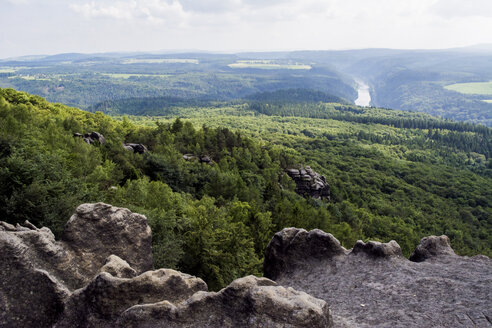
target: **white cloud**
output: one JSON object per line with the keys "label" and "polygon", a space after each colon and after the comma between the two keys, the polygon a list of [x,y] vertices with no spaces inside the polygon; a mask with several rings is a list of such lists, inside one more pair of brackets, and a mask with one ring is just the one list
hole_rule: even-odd
{"label": "white cloud", "polygon": [[439,0],[435,4],[432,9],[435,14],[444,17],[448,18],[471,17],[473,16],[478,17],[492,17],[492,0]]}
{"label": "white cloud", "polygon": [[80,4],[70,4],[70,8],[88,18],[108,18],[132,20],[130,19],[142,20],[153,23],[182,23],[187,16],[181,4],[175,0],[170,1],[156,0],[130,0],[128,1],[99,1],[97,2],[93,1]]}
{"label": "white cloud", "polygon": [[217,50],[222,51],[243,50],[333,49],[375,47],[406,48],[438,48],[462,46],[477,43],[492,43],[492,0],[156,0],[0,0],[0,58],[13,55],[75,51],[88,52],[125,50],[134,51],[185,49]]}

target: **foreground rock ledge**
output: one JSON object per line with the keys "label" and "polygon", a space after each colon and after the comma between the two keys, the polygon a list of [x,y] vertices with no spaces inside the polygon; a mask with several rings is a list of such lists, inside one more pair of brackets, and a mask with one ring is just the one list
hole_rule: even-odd
{"label": "foreground rock ledge", "polygon": [[283,287],[268,279],[250,276],[236,280],[218,293],[209,292],[206,284],[200,279],[174,270],[164,269],[152,271],[151,232],[145,217],[125,209],[101,203],[80,205],[67,223],[60,241],[56,241],[51,231],[46,228],[39,229],[27,222],[22,226],[0,222],[0,327],[71,327],[221,327],[332,327],[332,317],[326,302],[290,288]]}
{"label": "foreground rock ledge", "polygon": [[485,256],[464,257],[458,256],[453,252],[447,236],[430,236],[423,239],[411,256],[409,260],[403,257],[399,245],[394,241],[387,243],[357,241],[352,250],[347,250],[341,246],[337,239],[330,234],[317,230],[310,231],[294,228],[287,228],[276,234],[267,247],[264,265],[265,276],[274,280],[281,285],[304,291],[327,302],[332,312],[335,327],[492,327],[492,260]]}

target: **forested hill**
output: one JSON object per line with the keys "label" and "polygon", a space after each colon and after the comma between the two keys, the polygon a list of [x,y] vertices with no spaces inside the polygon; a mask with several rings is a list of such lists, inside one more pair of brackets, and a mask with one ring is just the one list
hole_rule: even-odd
{"label": "forested hill", "polygon": [[[380,109],[332,110],[342,116],[298,117],[252,110],[247,103],[228,107],[178,108],[175,113],[183,118],[115,118],[47,102],[43,98],[10,89],[0,89],[0,216],[12,223],[30,221],[38,226],[46,225],[58,233],[65,220],[80,203],[100,201],[126,207],[147,216],[153,232],[155,266],[175,268],[204,278],[212,289],[221,288],[235,278],[249,274],[259,274],[266,245],[276,231],[289,226],[311,229],[319,228],[332,233],[348,248],[358,239],[396,240],[407,256],[423,236],[447,234],[456,253],[467,255],[481,254],[492,255],[492,161],[490,157],[491,133],[489,128],[461,125],[436,119],[431,126],[404,127],[415,118],[403,112]],[[331,187],[331,200],[322,200],[302,197],[295,192],[295,183],[284,170],[308,164],[317,172],[323,174]],[[104,134],[105,142],[89,144],[73,134],[93,132]],[[144,155],[124,149],[122,143],[142,143],[149,149]],[[183,154],[210,157],[211,163],[183,159]],[[319,103],[328,108],[345,105]],[[390,123],[376,122],[377,117]]]}

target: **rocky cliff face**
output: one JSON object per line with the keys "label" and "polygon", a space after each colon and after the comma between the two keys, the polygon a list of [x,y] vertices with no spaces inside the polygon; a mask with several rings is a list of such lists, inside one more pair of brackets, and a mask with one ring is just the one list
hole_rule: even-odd
{"label": "rocky cliff face", "polygon": [[305,167],[301,165],[299,169],[296,168],[292,169],[287,169],[286,172],[294,181],[296,184],[296,192],[301,195],[311,197],[317,199],[330,199],[330,188],[324,176],[321,175],[313,170],[308,166]]}
{"label": "rocky cliff face", "polygon": [[358,241],[352,250],[345,250],[332,235],[316,230],[308,232],[302,229],[288,228],[276,234],[267,248],[264,266],[265,276],[284,286],[304,291],[327,302],[333,312],[334,323],[335,327],[492,327],[492,260],[485,256],[463,257],[455,255],[446,236],[423,238],[409,260],[403,257],[399,245],[394,241],[387,243]]}
{"label": "rocky cliff face", "polygon": [[152,271],[151,231],[144,216],[106,204],[81,204],[67,223],[60,241],[56,241],[50,230],[46,228],[39,229],[27,222],[22,226],[0,222],[0,327],[154,327],[332,327],[331,314],[326,302],[288,287],[283,287],[268,279],[251,276],[237,280],[218,293],[208,292],[207,286],[201,279],[172,270],[164,269]]}

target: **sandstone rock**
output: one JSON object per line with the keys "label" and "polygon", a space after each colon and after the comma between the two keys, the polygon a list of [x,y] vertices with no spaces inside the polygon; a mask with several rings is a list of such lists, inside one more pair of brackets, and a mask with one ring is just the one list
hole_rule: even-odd
{"label": "sandstone rock", "polygon": [[206,155],[205,155],[201,157],[200,158],[200,162],[203,163],[210,164],[212,161],[210,157]]}
{"label": "sandstone rock", "polygon": [[317,199],[330,199],[330,187],[326,182],[326,178],[313,170],[308,166],[304,167],[301,165],[299,169],[286,169],[285,172],[295,181],[296,185],[296,192],[301,195],[311,197]]}
{"label": "sandstone rock", "polygon": [[55,278],[44,270],[37,268],[36,259],[31,257],[30,247],[23,242],[23,235],[32,234],[37,232],[11,231],[0,231],[0,327],[50,327],[58,318],[63,309],[64,300],[68,297],[69,291]]}
{"label": "sandstone rock", "polygon": [[112,255],[107,258],[105,263],[103,267],[101,268],[100,272],[106,272],[110,274],[115,277],[122,278],[131,278],[137,275],[136,271],[132,268],[130,266],[127,262],[115,255]]}
{"label": "sandstone rock", "polygon": [[314,298],[305,293],[278,286],[273,281],[266,279],[249,276],[235,281],[218,293],[198,292],[185,302],[177,303],[166,301],[153,304],[139,305],[133,307],[124,312],[118,322],[119,327],[228,327],[332,327],[331,314],[325,302]]}
{"label": "sandstone rock", "polygon": [[79,133],[75,133],[74,132],[73,137],[78,137],[83,138],[84,142],[89,143],[87,144],[92,144],[96,141],[97,141],[101,144],[104,144],[105,142],[105,138],[101,133],[97,132],[92,132],[83,134]]}
{"label": "sandstone rock", "polygon": [[146,146],[142,144],[132,143],[125,143],[124,145],[123,143],[123,148],[130,151],[133,151],[134,153],[143,154],[148,151],[147,147]]}
{"label": "sandstone rock", "polygon": [[298,265],[303,265],[307,259],[322,259],[345,255],[347,251],[343,248],[338,240],[332,235],[317,229],[308,232],[304,229],[290,228],[286,228],[281,231],[276,233],[268,245],[265,253],[264,270],[264,275],[268,278],[275,280],[282,272],[286,272],[292,270]]}
{"label": "sandstone rock", "polygon": [[207,290],[207,286],[201,279],[172,270],[163,269],[155,271],[148,271],[137,277],[128,279],[115,277],[106,272],[100,273],[85,288],[75,291],[66,304],[62,317],[55,326],[56,328],[97,327],[115,327],[115,321],[123,311],[135,305],[159,302],[165,300],[172,302],[180,302],[192,296],[195,292]]}
{"label": "sandstone rock", "polygon": [[[424,238],[412,256],[416,259],[433,259],[417,263],[402,257],[400,248],[396,242],[392,241],[388,243],[370,242],[366,243],[359,241],[350,252],[335,252],[336,256],[330,253],[316,252],[312,257],[313,249],[319,249],[319,241],[307,238],[296,238],[296,234],[303,230],[291,228],[276,234],[267,248],[264,266],[266,275],[273,276],[279,285],[296,288],[326,301],[332,312],[335,327],[490,327],[492,319],[492,260],[485,256],[463,257],[455,255],[449,245],[449,239],[445,236]],[[304,243],[284,247],[295,241]],[[297,251],[283,251],[291,247]],[[316,231],[317,236],[323,232]]]}
{"label": "sandstone rock", "polygon": [[184,154],[182,158],[185,160],[189,161],[197,159],[198,158],[194,155],[192,154]]}
{"label": "sandstone rock", "polygon": [[[85,204],[78,207],[76,212],[67,224],[61,241],[56,241],[52,232],[46,228],[37,229],[32,225],[28,227],[15,227],[4,222],[0,223],[0,237],[2,254],[11,254],[9,260],[19,266],[28,263],[30,267],[48,272],[50,276],[54,277],[68,289],[73,290],[82,287],[92,279],[106,263],[106,259],[111,255],[116,254],[135,266],[138,273],[145,271],[152,268],[151,236],[150,229],[144,216],[132,213],[126,209],[118,208],[105,204]],[[8,281],[15,286],[15,281]]]}
{"label": "sandstone rock", "polygon": [[83,267],[90,272],[97,272],[104,264],[107,257],[111,255],[116,255],[125,260],[139,273],[152,269],[153,265],[151,231],[145,216],[133,213],[127,209],[115,207],[102,203],[82,204],[77,208],[75,213],[68,221],[62,233],[61,240],[69,247]]}
{"label": "sandstone rock", "polygon": [[384,243],[372,241],[365,243],[362,240],[357,241],[352,250],[351,254],[365,254],[372,257],[377,258],[387,258],[393,256],[403,256],[400,246],[393,240],[387,243]]}
{"label": "sandstone rock", "polygon": [[[24,226],[0,222],[0,327],[111,328],[118,327],[332,327],[331,314],[326,302],[289,288],[278,286],[272,281],[264,278],[248,277],[237,280],[218,293],[208,293],[206,285],[201,279],[172,270],[162,269],[154,271],[145,271],[152,267],[151,234],[145,217],[125,209],[101,203],[80,205],[67,223],[60,241],[56,241],[51,231],[46,228],[38,229],[27,221]],[[334,247],[329,236],[318,231],[308,233],[298,231],[297,241],[289,240],[293,250],[305,240],[315,240],[312,254],[323,253]],[[291,236],[287,232],[284,239],[288,240]]]}
{"label": "sandstone rock", "polygon": [[440,236],[433,236],[425,237],[421,240],[419,244],[410,257],[410,261],[421,262],[436,256],[451,256],[456,255],[451,247],[450,242],[448,237],[444,235]]}
{"label": "sandstone rock", "polygon": [[192,154],[184,154],[182,158],[187,161],[192,161],[197,160],[201,163],[212,165],[213,163],[212,159],[207,155],[200,156]]}

